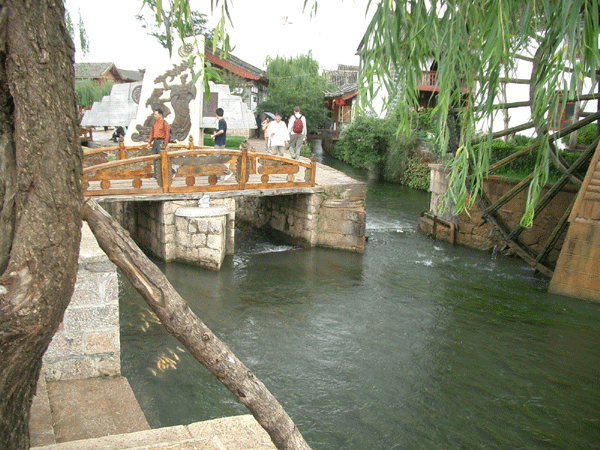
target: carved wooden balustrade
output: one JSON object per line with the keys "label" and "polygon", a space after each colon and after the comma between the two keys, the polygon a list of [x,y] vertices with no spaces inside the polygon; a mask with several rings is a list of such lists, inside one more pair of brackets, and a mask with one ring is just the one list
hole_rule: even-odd
{"label": "carved wooden balustrade", "polygon": [[[217,149],[204,146],[195,146],[190,136],[189,145],[179,144],[172,144],[157,155],[146,148],[146,144],[127,147],[121,141],[118,146],[94,149],[84,151],[83,185],[85,196],[185,193],[253,189],[270,189],[304,187],[311,187],[315,186],[316,162],[314,154],[309,163],[255,151],[248,148],[247,141],[243,142],[239,150]],[[232,177],[226,181],[228,171],[233,173]],[[157,172],[155,177],[154,166]]]}

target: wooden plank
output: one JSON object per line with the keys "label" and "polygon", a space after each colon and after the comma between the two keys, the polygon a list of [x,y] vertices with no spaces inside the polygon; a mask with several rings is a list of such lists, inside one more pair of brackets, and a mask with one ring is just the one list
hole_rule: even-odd
{"label": "wooden plank", "polygon": [[109,196],[118,195],[139,195],[158,194],[162,194],[163,192],[162,188],[145,188],[137,189],[133,188],[127,189],[108,189],[88,190],[84,192],[84,196],[100,196],[111,195]]}
{"label": "wooden plank", "polygon": [[257,169],[259,174],[295,174],[299,172],[299,166],[285,164],[283,165],[277,165],[261,166]]}
{"label": "wooden plank", "polygon": [[148,170],[118,170],[107,170],[97,171],[94,177],[97,180],[114,180],[131,179],[148,178],[153,176]]}
{"label": "wooden plank", "polygon": [[186,177],[191,176],[198,177],[198,176],[221,175],[225,174],[225,166],[221,164],[211,164],[202,166],[196,165],[184,165],[179,167],[176,172],[176,176]]}
{"label": "wooden plank", "polygon": [[246,189],[266,189],[264,188],[275,189],[291,188],[302,187],[313,187],[310,182],[287,182],[285,183],[252,183],[246,184]]}
{"label": "wooden plank", "polygon": [[168,192],[171,193],[186,193],[209,192],[218,192],[240,190],[239,184],[228,184],[206,185],[182,186],[170,186]]}

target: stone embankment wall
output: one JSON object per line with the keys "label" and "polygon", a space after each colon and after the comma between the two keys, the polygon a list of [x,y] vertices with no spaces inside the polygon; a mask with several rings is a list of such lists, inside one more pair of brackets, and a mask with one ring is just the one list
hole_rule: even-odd
{"label": "stone embankment wall", "polygon": [[82,229],[82,240],[79,258],[79,268],[73,296],[60,326],[43,358],[43,372],[47,380],[82,379],[101,376],[115,376],[120,374],[120,350],[118,284],[116,267],[98,246],[95,239],[85,222]]}
{"label": "stone embankment wall", "polygon": [[366,216],[365,199],[366,185],[355,185],[351,186],[336,186],[335,190],[325,190],[321,193],[265,197],[237,197],[237,218],[257,228],[266,229],[283,237],[290,242],[299,246],[310,247],[320,246],[359,252],[364,252]]}
{"label": "stone embankment wall", "polygon": [[[435,236],[436,239],[451,240],[451,228],[447,225],[452,222],[455,226],[454,242],[484,250],[490,250],[497,246],[501,247],[503,243],[495,234],[489,224],[483,220],[482,213],[475,205],[468,212],[464,211],[458,216],[453,216],[447,211],[440,210],[441,199],[447,188],[446,182],[447,177],[441,164],[431,164],[431,187],[432,195],[430,205],[430,214],[444,220],[434,225],[434,221],[430,217],[422,216],[419,225],[419,230],[425,234]],[[576,194],[578,189],[573,186],[567,186],[557,195],[534,221],[534,226],[524,231],[520,236],[521,240],[532,248],[536,253],[540,251]],[[499,211],[501,216],[511,229],[517,226],[524,212],[527,193],[526,189],[506,204]],[[498,177],[490,177],[484,183],[483,189],[493,203],[497,201],[519,182]],[[562,241],[559,241],[547,259],[552,262],[557,260]],[[541,194],[542,198],[553,185],[548,183],[544,188]]]}

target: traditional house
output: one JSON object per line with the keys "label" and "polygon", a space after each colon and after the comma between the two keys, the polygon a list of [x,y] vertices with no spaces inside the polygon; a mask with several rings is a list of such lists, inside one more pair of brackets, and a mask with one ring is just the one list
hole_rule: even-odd
{"label": "traditional house", "polygon": [[118,69],[119,72],[122,76],[126,83],[127,82],[140,82],[143,80],[144,70],[132,70]]}
{"label": "traditional house", "polygon": [[337,70],[328,71],[324,71],[323,75],[328,78],[329,83],[337,87],[334,91],[324,93],[326,105],[330,112],[333,130],[339,131],[351,123],[353,102],[358,92],[358,67],[339,64]]}
{"label": "traditional house", "polygon": [[212,65],[225,71],[226,75],[232,78],[228,83],[231,88],[231,93],[235,95],[240,95],[251,111],[256,111],[256,107],[264,98],[266,94],[266,87],[268,83],[266,76],[266,72],[250,64],[245,62],[229,53],[226,59],[221,59],[221,52],[218,48],[214,55],[210,46],[205,46],[205,57]]}
{"label": "traditional house", "polygon": [[108,81],[111,81],[115,83],[123,83],[131,81],[139,81],[137,80],[130,80],[123,76],[123,75],[113,63],[77,63],[74,65],[76,82],[84,81],[90,79],[94,80],[98,84],[103,84]]}

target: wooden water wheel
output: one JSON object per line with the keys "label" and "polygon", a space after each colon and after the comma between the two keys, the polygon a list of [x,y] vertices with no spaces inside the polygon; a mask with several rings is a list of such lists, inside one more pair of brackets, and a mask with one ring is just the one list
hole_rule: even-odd
{"label": "wooden water wheel", "polygon": [[[502,251],[511,250],[539,271],[551,277],[556,263],[548,258],[553,249],[559,244],[568,226],[568,219],[575,200],[566,207],[562,216],[545,242],[537,244],[536,250],[521,239],[521,234],[527,229],[519,224],[511,227],[502,215],[500,209],[516,196],[528,188],[533,178],[532,172],[498,200],[492,201],[483,190],[477,200],[477,205],[482,215],[483,221],[489,224],[498,238],[503,242]],[[520,131],[534,128],[538,138],[546,135],[550,144],[550,159],[552,164],[559,169],[561,176],[539,201],[534,211],[534,227],[536,226],[535,219],[542,216],[545,209],[556,195],[569,183],[581,187],[583,177],[580,172],[591,159],[598,144],[599,136],[597,136],[595,142],[586,148],[580,150],[580,157],[571,165],[562,157],[556,146],[557,141],[579,130],[586,125],[600,120],[600,100],[598,112],[591,114],[582,113],[576,108],[571,124],[553,133],[548,126],[537,128],[533,121],[492,134],[494,139],[515,134]],[[507,84],[513,83],[530,84],[530,100],[525,102],[505,103],[498,106],[505,111],[518,107],[531,106],[532,91],[530,82],[537,67],[536,58],[518,57],[533,63],[532,76],[529,80],[508,79],[502,80]],[[516,160],[531,154],[535,151],[539,143],[535,143],[491,165],[488,172],[492,174]],[[568,99],[573,102],[582,102],[600,98],[600,83],[594,83],[593,86],[599,86],[598,92],[581,95],[576,99]],[[600,78],[598,72],[595,77],[596,81]]]}

